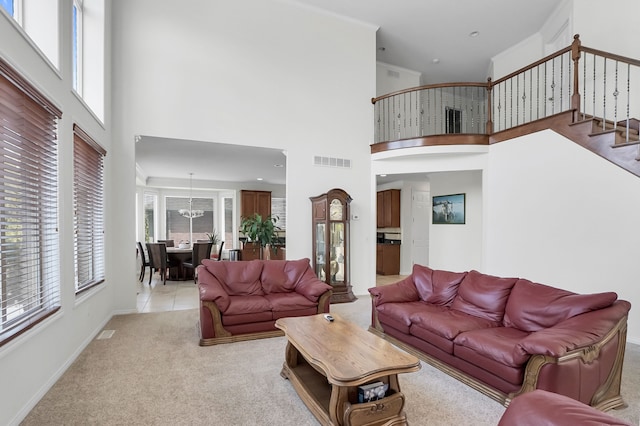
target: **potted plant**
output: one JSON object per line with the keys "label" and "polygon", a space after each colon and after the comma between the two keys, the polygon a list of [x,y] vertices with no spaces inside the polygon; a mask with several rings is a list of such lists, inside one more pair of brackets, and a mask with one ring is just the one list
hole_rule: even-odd
{"label": "potted plant", "polygon": [[267,248],[266,253],[267,253],[266,257],[269,258],[270,250],[270,246],[278,236],[277,231],[281,229],[276,226],[278,218],[277,216],[268,216],[264,219],[260,214],[256,213],[252,216],[243,218],[240,226],[240,230],[249,240],[249,241],[258,245],[261,252],[260,258],[262,258],[263,249]]}
{"label": "potted plant", "polygon": [[207,236],[209,240],[212,244],[211,257],[212,258],[216,257],[218,252],[218,245],[220,241],[219,236],[214,228],[211,233],[206,233]]}

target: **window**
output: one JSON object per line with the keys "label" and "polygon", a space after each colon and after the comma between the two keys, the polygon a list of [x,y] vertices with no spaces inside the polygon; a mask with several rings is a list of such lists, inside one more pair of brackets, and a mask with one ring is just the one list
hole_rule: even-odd
{"label": "window", "polygon": [[83,9],[82,0],[73,0],[72,21],[72,55],[73,87],[78,94],[82,96],[82,54],[83,52],[82,45],[83,37],[82,39]]}
{"label": "window", "polygon": [[157,200],[157,195],[152,193],[144,192],[143,196],[144,214],[144,242],[156,242],[156,222]]}
{"label": "window", "polygon": [[70,46],[72,54],[72,86],[75,93],[79,96],[95,115],[98,119],[104,122],[105,110],[105,70],[106,42],[105,38],[106,30],[106,0],[73,0],[71,18],[72,45]]}
{"label": "window", "polygon": [[17,22],[21,25],[22,23],[22,2],[19,0],[0,0],[0,6]]}
{"label": "window", "polygon": [[74,123],[74,232],[75,284],[77,292],[87,289],[104,281],[104,185],[103,181],[104,169],[104,158],[106,151],[102,148]]}
{"label": "window", "polygon": [[[207,233],[212,233],[214,226],[214,203],[212,198],[193,198],[190,209],[189,197],[166,197],[166,239],[174,240],[176,244],[182,241],[191,241],[190,233],[193,232],[193,241],[200,239],[208,239]],[[187,214],[190,210],[192,213],[201,212],[203,215],[194,214],[191,222]],[[179,211],[183,211],[184,215]]]}
{"label": "window", "polygon": [[286,198],[281,198],[273,197],[271,203],[272,217],[277,217],[276,226],[280,228],[282,231],[286,230]]}
{"label": "window", "polygon": [[4,343],[59,309],[60,297],[57,219],[58,187],[57,121],[61,116],[61,112],[31,85],[0,59],[0,342]]}

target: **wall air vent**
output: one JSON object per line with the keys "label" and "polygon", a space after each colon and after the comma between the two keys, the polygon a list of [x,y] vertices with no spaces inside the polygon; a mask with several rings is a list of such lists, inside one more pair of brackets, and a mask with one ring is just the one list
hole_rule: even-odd
{"label": "wall air vent", "polygon": [[345,168],[351,168],[351,159],[346,159],[330,157],[318,156],[313,156],[313,164],[316,166],[330,167]]}
{"label": "wall air vent", "polygon": [[400,73],[397,71],[391,70],[387,70],[387,76],[390,77],[396,78],[400,78]]}

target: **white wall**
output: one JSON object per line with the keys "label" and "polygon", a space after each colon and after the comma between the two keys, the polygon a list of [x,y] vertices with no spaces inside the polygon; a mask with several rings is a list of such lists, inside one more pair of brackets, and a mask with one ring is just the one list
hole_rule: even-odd
{"label": "white wall", "polygon": [[409,88],[417,87],[421,85],[421,73],[381,62],[376,62],[376,97]]}
{"label": "white wall", "polygon": [[[492,145],[489,160],[489,171],[485,191],[487,195],[487,223],[486,266],[487,272],[505,276],[517,276],[580,293],[616,291],[620,298],[628,300],[635,306],[640,306],[640,290],[638,286],[638,242],[640,238],[640,179],[552,131],[544,131],[517,139]],[[640,344],[640,310],[632,308],[629,320],[628,339]]]}
{"label": "white wall", "polygon": [[[121,241],[129,241],[120,234],[120,224],[116,219],[116,201],[120,189],[113,175],[121,158],[111,142],[110,118],[111,94],[110,79],[106,78],[106,126],[102,125],[72,92],[70,48],[61,49],[60,70],[53,68],[23,36],[3,12],[0,16],[0,56],[12,65],[62,110],[63,114],[58,126],[59,168],[59,233],[61,309],[50,318],[34,327],[0,348],[0,377],[4,377],[0,390],[0,425],[18,424],[103,326],[113,313],[113,299],[118,287],[128,285],[132,288],[130,304],[135,310],[135,289],[133,245],[122,247]],[[76,298],[74,286],[74,267],[72,190],[73,178],[73,123],[77,123],[97,142],[108,151],[105,159],[106,219],[107,231],[106,252],[106,279],[104,284]],[[60,0],[60,14],[45,15],[54,21],[59,17],[60,46],[71,46],[71,0]],[[132,258],[131,268],[125,275],[129,280],[122,280],[118,265],[127,258]],[[107,32],[109,27],[109,5],[106,9]],[[108,53],[104,59],[109,67],[111,58]]]}
{"label": "white wall", "polygon": [[454,271],[483,270],[483,200],[482,171],[476,170],[458,172],[444,172],[430,174],[431,196],[447,195],[465,193],[465,224],[431,224],[430,228],[429,253],[429,265],[433,268]]}
{"label": "white wall", "polygon": [[[278,148],[287,151],[287,234],[287,257],[292,258],[311,257],[311,204],[309,198],[335,187],[343,188],[354,198],[350,209],[361,218],[351,223],[351,278],[356,294],[365,294],[373,276],[372,255],[362,248],[372,244],[375,224],[371,215],[371,194],[369,146],[373,139],[371,98],[375,96],[375,28],[282,1],[241,0],[232,2],[195,0],[186,7],[175,7],[175,3],[150,0],[114,1],[114,51],[119,60],[114,67],[115,101],[117,106],[116,137],[128,144],[127,150],[132,157],[134,134]],[[312,166],[313,155],[352,159],[350,170]],[[131,185],[129,215],[133,218],[133,185]],[[133,182],[133,160],[122,168],[129,171]]]}

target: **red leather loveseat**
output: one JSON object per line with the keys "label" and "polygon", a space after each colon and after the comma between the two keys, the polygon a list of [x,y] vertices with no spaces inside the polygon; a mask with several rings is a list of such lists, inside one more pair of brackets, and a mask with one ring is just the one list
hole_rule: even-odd
{"label": "red leather loveseat", "polygon": [[541,389],[561,394],[603,410],[624,405],[619,392],[626,339],[627,318],[631,305],[612,292],[581,295],[518,278],[501,278],[474,271],[459,273],[432,269],[416,264],[410,276],[394,284],[369,289],[372,299],[372,324],[369,330],[382,336],[452,376],[506,405],[517,395],[537,389]]}
{"label": "red leather loveseat", "polygon": [[332,287],[317,278],[310,266],[308,258],[297,260],[276,260],[220,261],[204,260],[198,268],[198,281],[200,300],[200,326],[201,334],[200,345],[204,346],[230,342],[283,335],[283,332],[275,327],[275,321],[279,318],[312,315],[329,311],[329,305]]}
{"label": "red leather loveseat", "polygon": [[513,399],[499,421],[498,426],[575,426],[579,425],[606,426],[633,426],[630,422],[617,418],[566,396],[538,389],[521,395]]}

